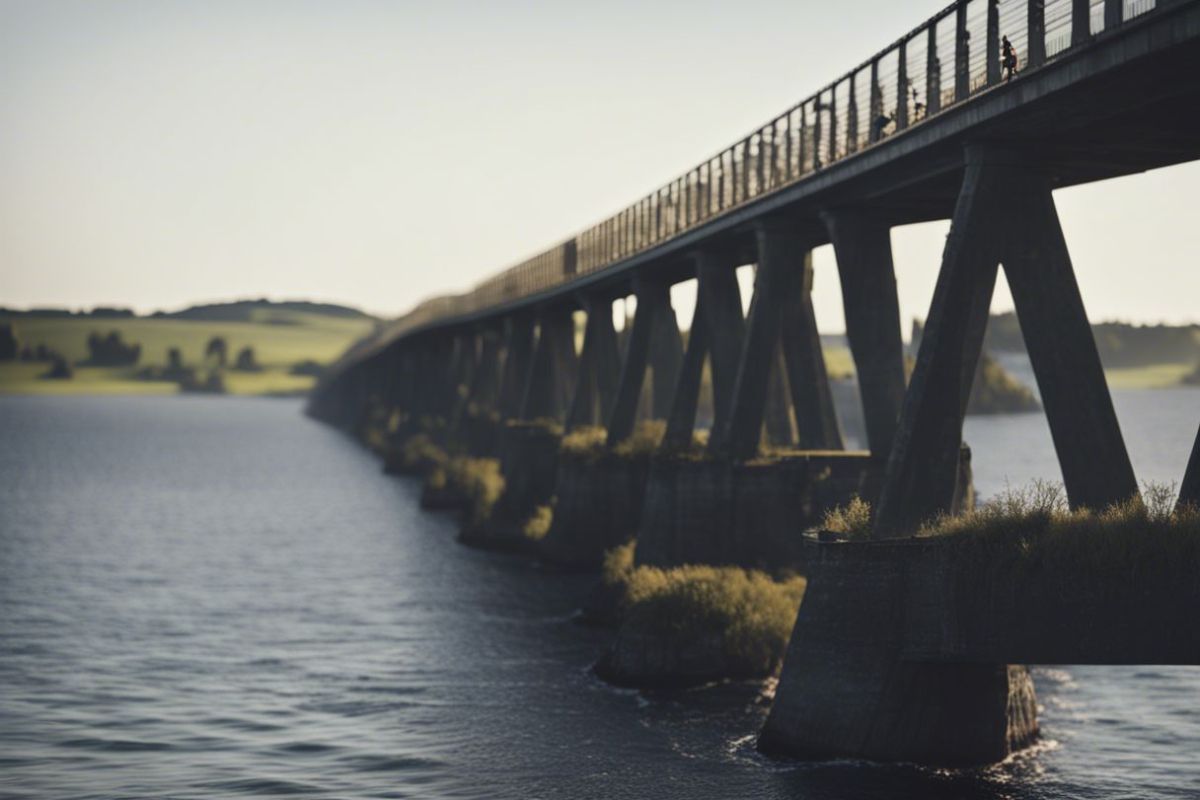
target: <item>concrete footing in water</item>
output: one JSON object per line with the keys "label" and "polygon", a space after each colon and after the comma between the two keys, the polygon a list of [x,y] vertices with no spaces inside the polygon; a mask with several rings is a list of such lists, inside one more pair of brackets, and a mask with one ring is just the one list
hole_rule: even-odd
{"label": "concrete footing in water", "polygon": [[909,616],[923,612],[924,586],[933,581],[942,565],[935,542],[901,541],[813,545],[812,574],[785,658],[775,701],[759,740],[759,748],[766,753],[811,759],[860,758],[951,766],[993,763],[1031,742],[1037,735],[1036,701],[1032,682],[1025,667],[990,663],[953,663],[912,660],[906,650],[907,632],[915,622]]}
{"label": "concrete footing in water", "polygon": [[460,532],[460,541],[471,546],[508,550],[530,550],[533,543],[524,536],[523,526],[538,507],[552,502],[555,490],[561,434],[557,428],[538,423],[509,422],[499,432],[500,467],[505,483],[503,494],[493,508],[490,518],[479,525],[466,524]]}
{"label": "concrete footing in water", "polygon": [[636,564],[668,568],[685,564],[730,564],[771,569],[798,565],[802,560],[802,533],[806,528],[819,524],[827,510],[847,503],[853,496],[872,497],[877,492],[884,465],[864,453],[833,451],[787,455],[744,462],[658,458],[650,469],[637,539]]}
{"label": "concrete footing in water", "polygon": [[637,534],[651,460],[647,457],[623,457],[611,454],[592,456],[561,453],[559,457],[554,515],[551,529],[538,546],[538,556],[551,563],[568,568],[593,569],[600,567],[605,551],[624,543]]}

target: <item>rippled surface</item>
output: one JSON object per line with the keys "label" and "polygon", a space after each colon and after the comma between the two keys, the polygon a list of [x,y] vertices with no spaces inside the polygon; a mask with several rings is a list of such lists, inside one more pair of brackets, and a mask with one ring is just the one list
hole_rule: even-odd
{"label": "rippled surface", "polygon": [[[1184,668],[1041,668],[1036,672],[1047,742],[1035,751],[989,770],[953,772],[849,763],[807,765],[765,761],[753,752],[753,737],[767,708],[751,686],[719,686],[680,694],[643,696],[606,687],[587,672],[607,636],[570,622],[588,579],[544,571],[522,559],[475,552],[455,544],[451,520],[417,510],[417,486],[383,476],[371,456],[337,433],[303,418],[295,402],[225,398],[0,398],[0,797],[60,798],[269,796],[358,797],[784,798],[873,797],[1191,797],[1200,792],[1200,671]],[[1011,442],[1010,421],[971,421],[978,480],[985,485],[1024,480],[1030,470],[997,458],[988,440]],[[1150,405],[1159,418],[1184,420],[1191,433],[1166,432],[1164,440],[1194,436],[1200,393]],[[1184,462],[1169,447],[1155,456],[1176,480]],[[1127,399],[1117,398],[1128,434]]]}

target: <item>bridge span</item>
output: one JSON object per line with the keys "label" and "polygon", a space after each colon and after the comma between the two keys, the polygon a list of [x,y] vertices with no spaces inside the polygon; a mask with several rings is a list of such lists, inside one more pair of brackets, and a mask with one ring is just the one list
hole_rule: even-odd
{"label": "bridge span", "polygon": [[[969,456],[962,444],[963,419],[999,267],[1004,265],[1072,507],[1102,508],[1138,493],[1055,207],[1052,190],[1200,159],[1200,2],[1190,0],[959,0],[814,94],[660,189],[574,236],[459,295],[431,299],[348,351],[321,381],[310,400],[310,414],[354,430],[372,415],[392,418],[393,447],[419,433],[477,455],[498,456],[508,487],[499,508],[514,521],[558,495],[549,551],[565,562],[594,566],[603,550],[637,531],[639,563],[774,563],[799,556],[798,529],[855,493],[874,501],[873,542],[821,558],[841,566],[816,572],[794,638],[788,660],[763,745],[790,754],[978,762],[1003,756],[1031,726],[1032,689],[1008,661],[1040,657],[1134,663],[1157,658],[1200,664],[1195,641],[1170,651],[1125,624],[1113,646],[1020,634],[946,641],[928,626],[941,602],[906,578],[945,566],[943,551],[902,547],[922,521],[970,503]],[[834,247],[866,434],[867,452],[846,452],[813,314],[811,250],[827,243]],[[939,219],[952,222],[915,367],[907,382],[889,230],[894,226]],[[572,461],[558,452],[562,430],[603,426],[609,453],[633,436],[639,415],[664,421],[658,455],[636,468]],[[998,630],[1006,619],[1031,619],[1027,606],[967,602],[957,593],[958,630]],[[693,444],[704,377],[711,377],[713,420],[702,458],[677,458]],[[853,620],[855,597],[870,597],[871,608],[921,608],[898,627]],[[671,285],[695,278],[698,302],[685,338],[670,302]],[[1197,438],[1178,501],[1200,503],[1200,433],[1179,431]],[[612,300],[632,294],[638,299],[631,329],[618,335],[611,317]],[[734,268],[757,265],[749,314],[743,315]],[[1088,606],[1080,602],[1055,618],[1065,629],[1082,629]],[[1001,37],[1012,43],[1019,68],[1008,76]],[[764,444],[787,454],[764,460]],[[1194,592],[1173,598],[1195,609]]]}

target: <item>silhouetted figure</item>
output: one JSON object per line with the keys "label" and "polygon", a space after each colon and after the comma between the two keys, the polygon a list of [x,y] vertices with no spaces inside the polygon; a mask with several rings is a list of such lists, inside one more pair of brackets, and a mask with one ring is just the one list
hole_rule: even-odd
{"label": "silhouetted figure", "polygon": [[875,137],[876,140],[882,139],[886,128],[894,121],[894,115],[880,114],[875,120],[873,124]]}
{"label": "silhouetted figure", "polygon": [[918,92],[915,87],[911,87],[910,90],[913,107],[913,121],[920,119],[925,116],[926,105],[920,102]]}
{"label": "silhouetted figure", "polygon": [[1017,57],[1016,52],[1006,36],[1002,36],[1001,48],[1003,76],[1006,82],[1010,80],[1017,72]]}

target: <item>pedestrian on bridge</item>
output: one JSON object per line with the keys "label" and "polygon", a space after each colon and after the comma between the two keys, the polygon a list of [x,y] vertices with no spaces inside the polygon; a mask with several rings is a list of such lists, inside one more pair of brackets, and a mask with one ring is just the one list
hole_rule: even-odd
{"label": "pedestrian on bridge", "polygon": [[1002,52],[1002,66],[1004,74],[1004,81],[1009,81],[1017,73],[1017,56],[1015,50],[1006,36],[1002,36],[1001,50]]}

